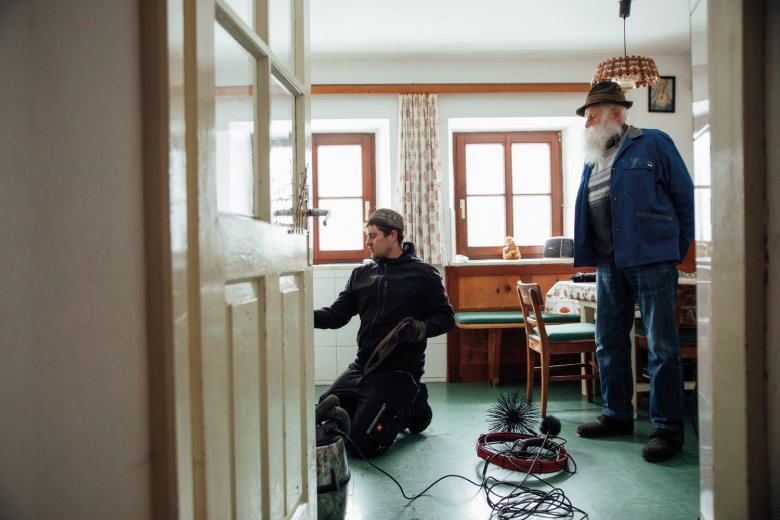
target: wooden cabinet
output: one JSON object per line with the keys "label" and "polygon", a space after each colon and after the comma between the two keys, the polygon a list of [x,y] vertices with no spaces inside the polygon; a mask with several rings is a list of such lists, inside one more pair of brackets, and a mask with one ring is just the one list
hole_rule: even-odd
{"label": "wooden cabinet", "polygon": [[[569,279],[575,272],[594,272],[592,268],[572,268],[572,259],[536,259],[512,261],[478,261],[461,264],[452,264],[445,267],[445,283],[449,298],[455,312],[487,310],[519,311],[520,307],[515,287],[518,280],[539,283],[545,294],[558,280]],[[463,330],[455,328],[447,335],[447,362],[448,382],[488,381],[487,329],[479,330]],[[503,329],[501,341],[500,377],[502,381],[520,381],[525,373],[525,339],[523,329]]]}

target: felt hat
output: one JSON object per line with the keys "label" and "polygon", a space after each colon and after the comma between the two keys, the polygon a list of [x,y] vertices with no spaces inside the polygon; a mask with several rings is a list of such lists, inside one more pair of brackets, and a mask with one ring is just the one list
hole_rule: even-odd
{"label": "felt hat", "polygon": [[587,96],[585,103],[581,107],[576,110],[576,114],[583,117],[586,108],[592,105],[600,103],[611,103],[621,105],[629,109],[633,105],[633,101],[627,101],[619,84],[611,81],[603,81],[593,85]]}
{"label": "felt hat", "polygon": [[366,225],[382,226],[396,229],[402,232],[404,228],[404,224],[403,217],[398,213],[393,210],[385,208],[379,208],[369,218]]}

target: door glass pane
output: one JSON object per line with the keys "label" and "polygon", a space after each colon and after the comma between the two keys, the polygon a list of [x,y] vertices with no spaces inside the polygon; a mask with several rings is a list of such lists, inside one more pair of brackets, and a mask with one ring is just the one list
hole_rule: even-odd
{"label": "door glass pane", "polygon": [[317,150],[317,188],[319,197],[350,196],[362,197],[362,148],[358,145],[318,145]]}
{"label": "door glass pane", "polygon": [[696,187],[694,191],[695,225],[695,240],[709,243],[712,239],[712,226],[711,203],[711,191],[710,187]]}
{"label": "door glass pane", "polygon": [[269,0],[269,46],[275,57],[291,69],[293,68],[292,57],[292,0]]}
{"label": "door glass pane", "polygon": [[468,230],[468,247],[498,246],[503,244],[506,236],[505,221],[505,200],[503,196],[468,196],[467,200]]}
{"label": "door glass pane", "polygon": [[550,184],[550,146],[546,143],[515,143],[511,145],[512,161],[512,184],[514,194],[550,193],[551,189]]}
{"label": "door glass pane", "polygon": [[504,157],[504,148],[502,144],[469,144],[465,146],[466,166],[466,190],[468,195],[497,194],[505,194]]}
{"label": "door glass pane", "polygon": [[693,181],[696,186],[711,186],[710,144],[710,132],[708,129],[693,140],[693,154],[694,170]]}
{"label": "door glass pane", "polygon": [[272,77],[271,87],[270,156],[270,173],[271,223],[293,225],[293,132],[294,96],[277,79]]}
{"label": "door glass pane", "polygon": [[255,68],[255,61],[219,24],[215,23],[215,73],[216,95],[215,108],[217,199],[218,211],[252,216],[254,207],[254,174],[253,159],[254,117],[252,87]]}
{"label": "door glass pane", "polygon": [[253,17],[253,0],[225,0],[226,3],[249,27],[254,28]]}
{"label": "door glass pane", "polygon": [[550,238],[552,233],[551,210],[551,196],[513,196],[513,219],[514,237],[517,244],[522,246],[533,245],[543,245],[546,239]]}
{"label": "door glass pane", "polygon": [[318,223],[319,250],[327,251],[362,250],[364,237],[363,230],[362,198],[354,198],[350,199],[320,199],[319,208],[332,210],[327,221],[327,225],[323,225],[324,218],[316,219]]}

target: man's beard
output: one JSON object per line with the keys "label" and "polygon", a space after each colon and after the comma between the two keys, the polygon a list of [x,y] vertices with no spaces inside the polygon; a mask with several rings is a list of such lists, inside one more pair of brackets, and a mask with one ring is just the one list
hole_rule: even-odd
{"label": "man's beard", "polygon": [[586,164],[594,164],[598,159],[606,150],[607,144],[610,140],[617,139],[622,135],[622,125],[616,122],[611,121],[605,116],[601,122],[584,130],[584,159]]}

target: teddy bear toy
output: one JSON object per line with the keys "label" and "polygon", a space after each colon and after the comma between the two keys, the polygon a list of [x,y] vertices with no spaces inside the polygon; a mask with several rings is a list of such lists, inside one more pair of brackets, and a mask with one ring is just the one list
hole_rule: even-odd
{"label": "teddy bear toy", "polygon": [[512,237],[508,236],[505,240],[505,246],[503,249],[503,256],[502,254],[504,260],[516,260],[522,258],[518,247]]}

